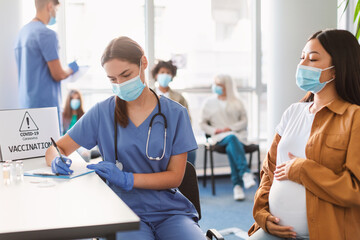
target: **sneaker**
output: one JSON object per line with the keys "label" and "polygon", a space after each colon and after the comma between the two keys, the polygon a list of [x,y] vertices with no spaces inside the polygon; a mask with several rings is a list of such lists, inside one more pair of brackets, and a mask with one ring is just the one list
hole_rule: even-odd
{"label": "sneaker", "polygon": [[235,185],[233,189],[234,199],[234,200],[239,201],[239,200],[243,200],[245,199],[245,195],[243,190],[241,186],[239,185]]}
{"label": "sneaker", "polygon": [[252,173],[248,172],[247,172],[243,174],[242,181],[243,179],[245,189],[247,189],[251,187],[256,185],[256,183],[254,179],[254,175]]}

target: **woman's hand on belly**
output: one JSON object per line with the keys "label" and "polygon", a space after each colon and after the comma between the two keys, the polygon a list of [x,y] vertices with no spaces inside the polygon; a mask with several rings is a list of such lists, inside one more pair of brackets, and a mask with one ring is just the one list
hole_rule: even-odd
{"label": "woman's hand on belly", "polygon": [[277,218],[271,215],[270,214],[267,218],[265,225],[269,233],[275,236],[283,238],[294,238],[296,237],[296,233],[292,231],[294,229],[290,226],[284,226],[278,225],[278,224],[280,220]]}
{"label": "woman's hand on belly", "polygon": [[280,181],[283,180],[288,180],[288,176],[290,168],[293,163],[296,159],[297,157],[293,155],[293,154],[289,152],[288,155],[290,159],[290,160],[277,166],[274,172],[274,175],[275,179]]}

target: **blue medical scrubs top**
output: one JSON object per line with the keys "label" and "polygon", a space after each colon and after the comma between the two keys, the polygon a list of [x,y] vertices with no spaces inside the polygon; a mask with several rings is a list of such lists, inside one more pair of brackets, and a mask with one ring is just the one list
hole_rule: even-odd
{"label": "blue medical scrubs top", "polygon": [[18,68],[18,76],[19,102],[20,108],[53,107],[58,107],[58,111],[60,111],[61,96],[61,89],[60,82],[56,82],[51,75],[47,63],[49,61],[59,59],[59,45],[56,33],[52,30],[46,27],[46,25],[39,21],[32,21],[21,29],[15,44],[15,55]]}
{"label": "blue medical scrubs top", "polygon": [[[160,97],[161,110],[167,119],[167,132],[165,157],[161,160],[149,160],[146,155],[145,151],[150,120],[158,111],[158,105],[142,124],[137,127],[130,120],[128,125],[125,129],[118,124],[117,149],[118,157],[123,166],[123,171],[135,173],[153,173],[166,171],[171,156],[176,155],[196,149],[197,145],[186,108],[179,104],[165,97]],[[160,190],[152,190],[135,188],[130,191],[126,192],[115,186],[110,184],[111,189],[144,221],[161,221],[171,215],[179,214],[186,215],[197,218],[198,215],[193,204],[176,189]],[[104,160],[115,163],[114,142],[114,120],[115,98],[111,97],[105,101],[98,103],[87,112],[68,132],[69,136],[78,144],[88,149],[90,149],[97,145]],[[156,117],[153,123],[148,148],[149,156],[154,157],[158,157],[162,155],[164,143],[164,120],[160,117]]]}

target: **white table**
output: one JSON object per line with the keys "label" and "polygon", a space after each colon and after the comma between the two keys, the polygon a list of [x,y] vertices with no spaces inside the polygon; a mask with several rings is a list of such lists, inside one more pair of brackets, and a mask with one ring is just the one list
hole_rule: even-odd
{"label": "white table", "polygon": [[[35,239],[67,239],[103,236],[119,231],[134,230],[139,229],[139,218],[94,172],[74,179],[47,179],[55,184],[55,186],[49,187],[40,187],[38,183],[32,183],[36,177],[25,177],[23,182],[5,186],[3,180],[1,168],[0,179],[0,239],[12,240]],[[44,158],[38,158],[36,159],[24,160],[24,169],[27,170],[46,167]],[[77,153],[70,156],[73,161],[73,168],[82,167],[86,164]],[[40,178],[43,182],[46,179]]]}

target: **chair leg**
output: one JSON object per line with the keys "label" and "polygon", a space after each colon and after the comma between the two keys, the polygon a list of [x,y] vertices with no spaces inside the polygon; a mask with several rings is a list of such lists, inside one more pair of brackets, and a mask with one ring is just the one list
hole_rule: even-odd
{"label": "chair leg", "polygon": [[207,146],[204,146],[205,149],[204,154],[204,165],[203,180],[203,187],[206,187],[206,180],[207,182],[206,176],[207,178],[206,174],[207,162]]}
{"label": "chair leg", "polygon": [[216,195],[215,188],[214,170],[213,154],[213,152],[214,151],[210,150],[210,161],[211,173],[211,177],[212,191],[212,195]]}
{"label": "chair leg", "polygon": [[251,171],[252,163],[252,158],[253,152],[250,152],[249,155],[249,160],[248,167]]}

